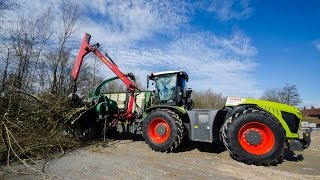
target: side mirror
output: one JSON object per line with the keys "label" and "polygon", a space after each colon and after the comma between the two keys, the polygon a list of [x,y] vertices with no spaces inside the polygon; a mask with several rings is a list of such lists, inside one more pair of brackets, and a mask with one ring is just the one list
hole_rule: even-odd
{"label": "side mirror", "polygon": [[193,88],[188,88],[186,91],[186,98],[190,98],[193,90],[191,89]]}
{"label": "side mirror", "polygon": [[185,109],[188,110],[192,110],[194,105],[194,104],[191,98],[192,90],[193,92],[192,88],[187,88],[189,89],[185,90],[184,105]]}

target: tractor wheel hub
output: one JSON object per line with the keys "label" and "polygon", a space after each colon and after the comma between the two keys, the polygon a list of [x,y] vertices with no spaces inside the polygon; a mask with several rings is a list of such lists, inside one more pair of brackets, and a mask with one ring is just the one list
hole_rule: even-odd
{"label": "tractor wheel hub", "polygon": [[166,127],[162,124],[158,124],[156,127],[156,133],[161,137],[165,135],[166,133]]}
{"label": "tractor wheel hub", "polygon": [[262,139],[262,135],[257,131],[254,130],[250,130],[245,133],[245,138],[247,142],[251,145],[257,145],[261,143]]}

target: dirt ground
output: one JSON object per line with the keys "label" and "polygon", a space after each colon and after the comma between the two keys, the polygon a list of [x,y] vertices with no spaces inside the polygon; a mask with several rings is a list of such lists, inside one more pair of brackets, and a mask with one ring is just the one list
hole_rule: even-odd
{"label": "dirt ground", "polygon": [[[220,179],[312,179],[320,179],[320,130],[312,132],[312,143],[309,149],[298,153],[294,156],[286,158],[282,163],[275,166],[266,167],[262,166],[248,165],[236,161],[230,157],[228,152],[213,144],[185,142],[177,153],[162,153],[153,151],[142,141],[137,139],[133,140],[114,140],[109,142],[107,147],[103,147],[101,144],[88,146],[88,147],[74,151],[62,157],[47,162],[44,166],[44,170],[47,176],[33,175],[18,175],[7,173],[3,169],[1,174],[0,179],[40,179],[44,178],[49,179]],[[26,170],[22,168],[20,171]],[[20,168],[17,165],[16,169]]]}

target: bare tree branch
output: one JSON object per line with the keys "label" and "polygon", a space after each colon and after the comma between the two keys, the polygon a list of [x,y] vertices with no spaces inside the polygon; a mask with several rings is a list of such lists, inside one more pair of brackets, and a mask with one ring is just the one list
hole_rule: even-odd
{"label": "bare tree branch", "polygon": [[261,98],[261,99],[270,101],[282,103],[295,106],[300,104],[302,101],[302,100],[296,87],[296,85],[291,84],[287,84],[281,89],[272,89],[266,90]]}

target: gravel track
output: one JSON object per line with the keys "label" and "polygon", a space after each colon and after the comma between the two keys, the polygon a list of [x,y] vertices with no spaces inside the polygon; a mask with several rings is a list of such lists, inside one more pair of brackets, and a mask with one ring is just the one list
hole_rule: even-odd
{"label": "gravel track", "polygon": [[[69,153],[61,157],[46,163],[44,167],[48,179],[196,179],[280,179],[282,180],[287,179],[320,179],[320,131],[314,131],[312,134],[312,144],[308,149],[293,156],[287,157],[280,165],[267,167],[251,165],[247,165],[236,161],[230,157],[227,151],[220,147],[212,144],[187,142],[182,144],[182,147],[175,153],[163,153],[152,151],[142,140],[114,140],[108,143],[107,148],[101,145],[92,145]],[[19,175],[2,172],[0,179],[42,179],[43,177],[39,175]],[[19,169],[22,166],[17,166],[13,168]],[[26,170],[24,168],[19,170]]]}

